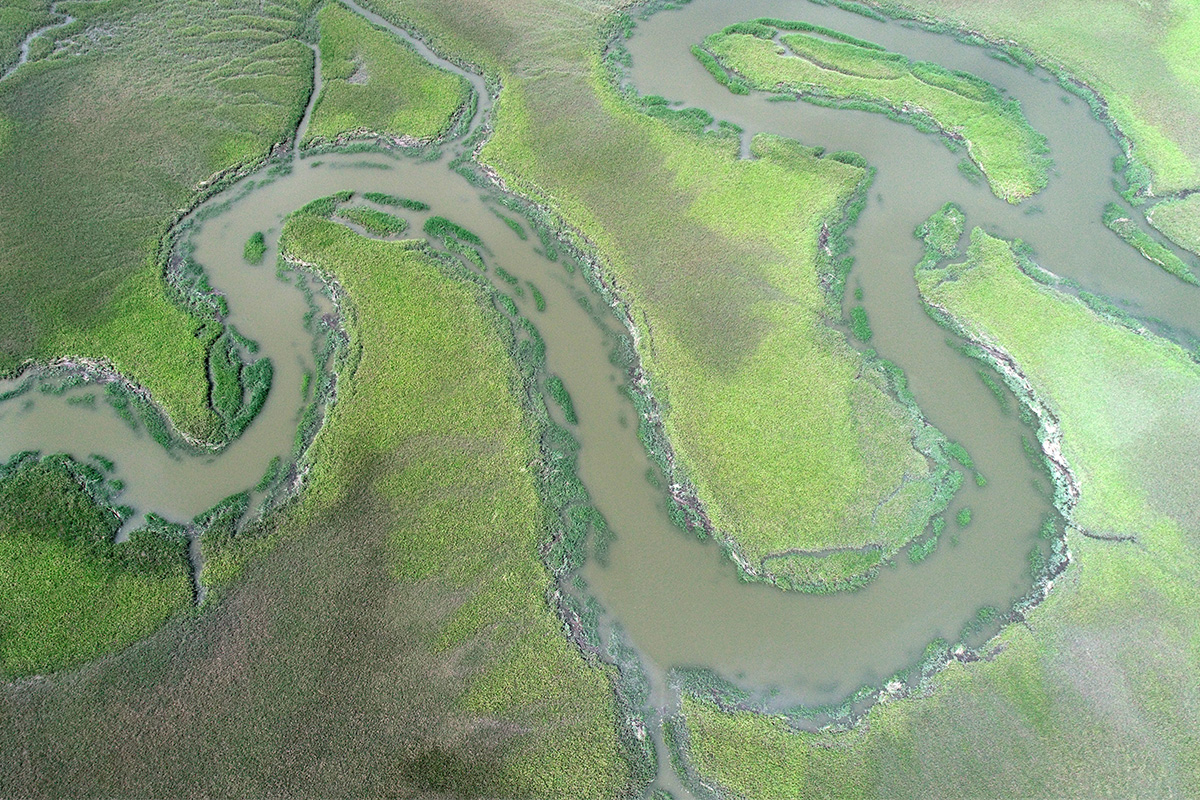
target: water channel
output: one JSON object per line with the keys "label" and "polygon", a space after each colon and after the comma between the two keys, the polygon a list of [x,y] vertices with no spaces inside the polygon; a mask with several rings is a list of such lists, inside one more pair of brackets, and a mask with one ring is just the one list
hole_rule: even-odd
{"label": "water channel", "polygon": [[[446,216],[482,237],[491,263],[539,287],[547,310],[537,313],[529,293],[514,299],[547,341],[548,370],[562,378],[579,411],[580,475],[616,535],[605,565],[589,563],[583,572],[591,590],[636,646],[652,681],[654,704],[670,703],[664,675],[675,666],[704,666],[744,686],[776,691],[780,702],[820,705],[839,702],[863,685],[876,685],[915,663],[934,639],[953,641],[983,605],[1004,609],[1031,590],[1028,556],[1051,505],[1020,442],[1031,430],[1001,408],[977,374],[980,365],[955,351],[920,306],[912,273],[923,252],[912,229],[949,199],[966,210],[968,225],[1031,244],[1041,265],[1184,333],[1198,330],[1195,290],[1145,261],[1101,224],[1103,206],[1114,199],[1111,165],[1118,146],[1084,102],[1065,93],[1048,75],[1011,66],[952,38],[800,0],[694,0],[681,10],[663,11],[640,23],[627,45],[632,56],[631,79],[639,91],[702,108],[753,133],[766,130],[828,149],[857,151],[878,169],[867,208],[853,230],[851,289],[861,286],[878,353],[901,367],[921,408],[936,428],[965,445],[988,482],[982,489],[967,481],[947,514],[967,505],[974,511],[971,525],[918,566],[901,559],[861,591],[822,596],[783,592],[765,585],[742,583],[719,548],[680,531],[667,519],[664,492],[645,479],[651,464],[636,434],[636,415],[622,388],[627,378],[609,359],[616,318],[597,320],[577,300],[589,290],[581,276],[544,257],[534,237],[523,241],[498,217],[496,196],[475,187],[447,167],[448,157],[429,162],[387,153],[330,153],[295,159],[289,172],[263,170],[203,205],[188,218],[194,257],[229,303],[229,322],[275,364],[274,381],[267,404],[244,435],[219,454],[195,456],[166,451],[143,433],[135,434],[104,402],[80,400],[104,392],[94,384],[55,394],[33,391],[0,405],[0,460],[24,450],[107,456],[125,485],[118,501],[183,523],[228,495],[256,484],[274,456],[289,458],[299,418],[304,376],[315,368],[304,293],[278,280],[273,266],[283,217],[310,200],[342,190],[390,193],[426,202],[431,211],[405,214],[415,232],[430,213]],[[689,47],[728,24],[761,16],[804,20],[850,33],[909,56],[979,75],[1019,99],[1032,125],[1048,137],[1055,165],[1048,189],[1019,206],[1010,206],[960,174],[956,156],[936,138],[877,114],[735,96],[714,82],[690,54]],[[267,232],[268,254],[261,266],[246,265],[241,248],[254,231]],[[468,75],[481,99],[473,129],[489,106],[481,78]],[[424,56],[449,67],[417,43]]]}

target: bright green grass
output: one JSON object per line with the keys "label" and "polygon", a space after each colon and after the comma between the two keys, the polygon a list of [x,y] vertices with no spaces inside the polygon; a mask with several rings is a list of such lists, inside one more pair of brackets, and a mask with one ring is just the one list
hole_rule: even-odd
{"label": "bright green grass", "polygon": [[1153,226],[1178,245],[1200,255],[1200,193],[1182,199],[1165,201],[1154,206],[1148,216]]}
{"label": "bright green grass", "polygon": [[924,240],[928,249],[935,255],[945,257],[957,255],[965,224],[965,215],[954,203],[946,203],[942,208],[917,228],[914,234],[917,238]]}
{"label": "bright green grass", "polygon": [[[27,65],[0,87],[0,262],[0,372],[10,372],[28,358],[50,358],[66,354],[108,358],[130,379],[148,386],[182,428],[203,437],[215,422],[206,404],[205,351],[211,336],[195,337],[198,321],[168,301],[159,273],[158,246],[169,222],[215,172],[263,158],[273,144],[289,138],[302,112],[311,83],[312,52],[295,38],[309,9],[306,3],[169,1],[81,4],[71,8],[79,23],[53,34],[63,38],[64,53]],[[92,37],[80,32],[85,28],[112,34]]]}
{"label": "bright green grass", "polygon": [[1028,614],[1028,625],[1009,625],[989,647],[996,656],[971,664],[953,663],[933,679],[931,695],[875,705],[864,724],[846,733],[796,733],[777,720],[747,713],[727,714],[690,697],[683,704],[691,744],[686,755],[703,780],[741,798],[940,797],[950,785],[957,795],[986,797],[1189,796],[1200,792],[1200,692],[1191,672],[1200,655],[1200,597],[1193,589],[1200,576],[1194,532],[1200,523],[1192,497],[1200,474],[1191,437],[1200,422],[1200,370],[1178,346],[1106,321],[1073,298],[1035,283],[1020,271],[1008,244],[975,230],[967,263],[941,270],[923,269],[917,274],[924,299],[947,310],[970,337],[1004,347],[1062,422],[1065,456],[1081,482],[1082,496],[1073,522],[1101,533],[1133,533],[1138,544],[1098,541],[1070,532],[1071,565],[1042,604]]}
{"label": "bright green grass", "polygon": [[[821,289],[817,242],[823,219],[836,216],[865,172],[858,167],[819,157],[787,140],[761,135],[753,143],[756,160],[740,160],[733,139],[692,133],[641,112],[623,99],[610,84],[600,52],[607,11],[601,4],[505,3],[483,0],[448,6],[430,0],[401,4],[376,0],[373,9],[425,31],[441,52],[479,64],[502,79],[493,133],[481,156],[514,189],[548,205],[596,245],[605,271],[629,302],[643,342],[639,352],[657,395],[669,405],[665,423],[681,471],[695,486],[716,529],[733,538],[750,564],[787,550],[857,549],[871,544],[893,553],[925,527],[936,508],[931,481],[914,481],[870,518],[905,476],[930,476],[928,461],[912,447],[914,428],[906,412],[883,390],[881,378],[824,319],[838,316]],[[784,198],[806,197],[802,207]]]}
{"label": "bright green grass", "polygon": [[465,78],[441,70],[428,63],[408,44],[335,2],[325,6],[319,13],[323,87],[306,133],[306,142],[335,139],[341,135],[375,133],[424,142],[435,140],[449,130],[459,109],[466,103],[471,89]]}
{"label": "bright green grass", "polygon": [[1018,269],[1010,245],[974,230],[967,263],[918,272],[918,282],[925,301],[948,310],[969,337],[998,345],[1014,357],[1035,388],[1058,414],[1064,435],[1063,453],[1083,486],[1076,522],[1099,532],[1137,533],[1168,514],[1186,530],[1200,524],[1200,511],[1188,510],[1188,489],[1200,476],[1193,452],[1184,444],[1200,423],[1200,369],[1178,345],[1107,322],[1077,300],[1035,283]]}
{"label": "bright green grass", "polygon": [[1200,75],[1195,65],[1200,62],[1200,7],[1190,0],[1164,0],[1151,6],[1095,0],[1053,0],[1039,5],[1037,14],[1030,14],[1025,0],[990,0],[984,3],[967,0],[875,0],[871,3],[891,13],[936,17],[994,39],[1011,41],[1033,52],[1043,63],[1061,67],[1098,90],[1120,129],[1132,138],[1134,158],[1153,171],[1147,191],[1160,195],[1200,185]]}
{"label": "bright green grass", "polygon": [[1184,281],[1194,285],[1200,285],[1200,281],[1193,273],[1190,267],[1171,250],[1146,232],[1133,220],[1121,206],[1115,203],[1109,203],[1104,214],[1104,221],[1107,227],[1142,254],[1148,260]]}
{"label": "bright green grass", "polygon": [[340,208],[336,213],[338,217],[359,225],[368,233],[378,236],[397,236],[405,231],[408,226],[407,220],[379,210],[363,206]]}
{"label": "bright green grass", "polygon": [[110,544],[119,524],[111,511],[96,504],[60,463],[49,461],[26,465],[0,482],[0,572],[0,678],[53,671],[83,661],[143,638],[191,602],[191,583],[180,552],[164,553],[162,563],[152,564],[134,554],[141,539],[124,545]]}
{"label": "bright green grass", "polygon": [[784,52],[769,38],[740,33],[735,26],[705,39],[705,47],[725,65],[756,88],[768,91],[791,90],[825,102],[874,104],[897,114],[919,113],[933,121],[937,128],[965,141],[971,158],[987,176],[994,194],[1013,203],[1037,193],[1046,186],[1049,163],[1045,138],[1030,127],[1015,101],[1005,99],[992,86],[976,78],[925,63],[912,63],[900,55],[845,41],[830,41],[804,33],[785,33],[780,37],[789,50]]}

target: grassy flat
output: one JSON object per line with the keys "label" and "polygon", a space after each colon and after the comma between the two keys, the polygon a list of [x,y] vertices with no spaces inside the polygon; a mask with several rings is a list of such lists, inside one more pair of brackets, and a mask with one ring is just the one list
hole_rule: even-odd
{"label": "grassy flat", "polygon": [[[28,462],[0,480],[0,582],[0,677],[10,678],[66,668],[124,646],[147,635],[191,603],[193,586],[180,548],[164,553],[160,564],[136,556],[141,543],[111,544],[119,524],[111,510],[99,506],[59,461]],[[170,550],[165,541],[155,550]]]}
{"label": "grassy flat", "polygon": [[201,437],[213,432],[216,422],[207,403],[206,354],[216,331],[197,337],[198,320],[167,299],[157,257],[160,240],[178,209],[188,206],[214,173],[260,159],[292,134],[311,88],[313,55],[297,38],[309,5],[303,2],[239,2],[223,4],[170,0],[161,3],[81,4],[71,12],[85,24],[112,34],[93,38],[57,30],[77,45],[27,65],[0,85],[0,245],[0,373],[8,373],[30,358],[48,359],[67,354],[109,359],[129,378],[150,388],[181,428]]}
{"label": "grassy flat", "polygon": [[1181,199],[1164,201],[1154,206],[1147,216],[1153,226],[1178,245],[1194,253],[1200,254],[1200,195],[1190,195]]}
{"label": "grassy flat", "polygon": [[1151,8],[1102,0],[1053,0],[1039,5],[1037,14],[1030,14],[1025,0],[996,0],[980,4],[963,0],[882,0],[877,3],[889,13],[938,19],[939,28],[974,30],[994,40],[1012,42],[1029,51],[1042,62],[1070,73],[1099,91],[1105,110],[1132,141],[1133,156],[1143,166],[1133,178],[1149,193],[1160,195],[1200,185],[1200,77],[1194,67],[1200,60],[1200,8],[1188,0],[1167,0]]}
{"label": "grassy flat", "polygon": [[1192,497],[1200,472],[1190,443],[1200,422],[1200,368],[1177,346],[1104,319],[1074,299],[1037,283],[1021,272],[1009,244],[975,230],[967,262],[943,269],[923,268],[917,277],[925,300],[943,309],[970,338],[1005,349],[1062,423],[1064,455],[1079,478],[1082,492],[1073,521],[1093,533],[1135,535],[1136,542],[1099,541],[1074,531],[1068,537],[1073,564],[1024,625],[1009,625],[990,646],[1000,657],[966,664],[955,662],[932,680],[930,696],[882,703],[871,710],[864,725],[845,733],[796,733],[778,720],[747,713],[727,714],[698,699],[684,701],[688,755],[702,779],[742,798],[847,796],[925,797],[942,795],[947,785],[969,786],[971,795],[1002,797],[1061,796],[1103,796],[1119,785],[1124,795],[1187,796],[1200,791],[1200,773],[1191,768],[1200,756],[1198,689],[1184,665],[1200,658],[1200,600],[1193,589],[1199,577],[1195,536],[1200,516]]}
{"label": "grassy flat", "polygon": [[1059,418],[1063,432],[1063,453],[1083,485],[1076,522],[1097,532],[1138,533],[1166,512],[1181,526],[1195,528],[1200,518],[1187,510],[1185,486],[1195,478],[1194,455],[1181,444],[1200,422],[1200,369],[1180,347],[1150,335],[1142,335],[1103,319],[1080,302],[1035,283],[1019,271],[1008,244],[976,230],[972,235],[969,261],[940,270],[920,270],[917,282],[927,302],[946,309],[971,338],[998,345],[1009,353]]}
{"label": "grassy flat", "polygon": [[716,59],[755,88],[767,91],[791,91],[814,101],[882,108],[906,120],[918,116],[946,134],[965,143],[971,159],[984,172],[995,195],[1013,203],[1037,193],[1046,186],[1049,164],[1046,141],[1025,119],[1016,101],[1004,99],[992,85],[962,73],[956,73],[928,63],[914,62],[871,44],[848,39],[834,41],[807,33],[782,31],[769,22],[783,26],[789,23],[761,19],[758,23],[735,25],[705,39],[704,47]]}
{"label": "grassy flat", "polygon": [[306,133],[305,141],[332,140],[344,134],[363,134],[369,132],[425,142],[436,139],[449,129],[461,107],[467,102],[471,89],[465,78],[444,71],[425,61],[412,47],[389,32],[376,26],[334,1],[324,6],[318,14],[323,87]]}

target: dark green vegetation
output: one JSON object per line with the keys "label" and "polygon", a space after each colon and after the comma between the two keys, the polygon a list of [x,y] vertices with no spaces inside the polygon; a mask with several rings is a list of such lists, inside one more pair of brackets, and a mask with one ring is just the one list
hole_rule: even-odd
{"label": "dark green vegetation", "polygon": [[882,111],[923,128],[939,131],[955,141],[964,142],[972,161],[987,177],[995,195],[1015,203],[1045,188],[1050,163],[1045,138],[1031,128],[1016,101],[1004,98],[993,86],[967,73],[953,72],[928,62],[912,62],[900,54],[885,51],[877,45],[804,23],[765,19],[731,26],[704,41],[708,56],[753,87],[767,91],[792,91],[811,101],[843,107]]}
{"label": "dark green vegetation", "polygon": [[114,487],[106,482],[105,465],[75,464],[58,455],[40,460],[32,456],[18,456],[0,468],[0,540],[0,677],[7,678],[69,667],[146,636],[190,603],[192,591],[186,556],[186,540],[177,528],[155,524],[132,533],[127,543],[112,544],[123,518],[108,502]]}
{"label": "dark green vegetation", "polygon": [[319,11],[322,90],[305,135],[305,144],[334,140],[340,137],[387,136],[403,144],[426,143],[437,139],[449,131],[466,104],[471,90],[466,79],[439,69],[428,63],[410,46],[387,31],[373,25],[337,2],[330,2]]}
{"label": "dark green vegetation", "polygon": [[1193,273],[1190,267],[1171,250],[1146,232],[1129,216],[1127,211],[1116,203],[1109,203],[1105,210],[1103,219],[1106,226],[1138,251],[1147,259],[1184,281],[1194,285],[1200,285],[1200,281]]}
{"label": "dark green vegetation", "polygon": [[[1055,425],[1061,425],[1061,455],[1081,489],[1077,505],[1064,490],[1059,502],[1074,524],[1067,536],[1072,564],[1043,602],[1027,614],[1027,624],[1006,626],[988,648],[995,658],[951,663],[929,681],[927,695],[874,705],[864,724],[846,732],[797,733],[780,720],[744,712],[728,714],[703,701],[686,697],[677,729],[683,731],[685,755],[705,782],[730,796],[760,798],[848,796],[943,797],[949,784],[975,796],[1022,797],[1134,795],[1189,796],[1200,790],[1200,720],[1190,666],[1200,657],[1200,602],[1192,588],[1200,577],[1193,532],[1199,523],[1192,497],[1198,471],[1188,432],[1200,424],[1200,368],[1178,346],[1111,321],[1069,296],[1036,282],[1020,270],[1020,258],[1007,243],[975,230],[967,262],[942,269],[924,265],[917,275],[925,302],[977,344],[984,360],[1015,365],[1021,376],[1007,375],[1019,397],[1036,397],[1053,415],[1042,431],[1054,453]],[[1044,570],[1044,556],[1035,549],[1030,568]],[[994,609],[980,609],[981,624],[996,616]],[[1051,520],[1041,536],[1055,537]]]}
{"label": "dark green vegetation", "polygon": [[240,436],[257,415],[265,402],[273,380],[273,368],[269,359],[263,358],[247,363],[243,360],[242,348],[234,337],[228,333],[214,342],[210,350],[209,375],[211,384],[210,395],[210,405],[217,415],[221,426],[219,436],[223,439],[232,439]]}
{"label": "dark green vegetation", "polygon": [[440,216],[435,216],[427,219],[423,227],[424,232],[433,237],[443,239],[457,239],[464,243],[479,246],[482,242],[477,235],[456,224]]}
{"label": "dark green vegetation", "polygon": [[257,265],[261,263],[265,255],[266,250],[265,237],[262,232],[255,232],[247,241],[244,247],[243,254],[244,260],[251,264]]}
{"label": "dark green vegetation", "polygon": [[378,236],[397,236],[403,233],[408,227],[407,220],[379,210],[363,206],[338,209],[337,216],[362,227],[367,233]]}
{"label": "dark green vegetation", "polygon": [[567,391],[560,378],[556,376],[549,376],[546,381],[547,390],[554,401],[562,410],[565,418],[568,423],[573,425],[578,423],[578,419],[570,395]]}
{"label": "dark green vegetation", "polygon": [[[143,644],[50,683],[37,684],[7,698],[0,734],[0,793],[143,795],[275,794],[612,798],[631,775],[620,753],[610,672],[585,659],[562,634],[562,623],[546,602],[553,583],[539,556],[550,518],[528,466],[538,455],[534,417],[521,406],[529,398],[508,349],[512,336],[484,289],[446,274],[447,267],[416,243],[365,240],[335,222],[300,214],[283,231],[284,250],[333,274],[345,289],[350,336],[336,404],[313,449],[307,490],[262,533],[276,548],[250,564],[223,600],[193,622],[168,626]],[[186,724],[163,725],[163,707],[185,709]]]}
{"label": "dark green vegetation", "polygon": [[866,343],[870,341],[873,335],[864,306],[856,306],[851,309],[850,316],[850,325],[853,336],[861,342]]}
{"label": "dark green vegetation", "polygon": [[220,174],[263,159],[275,144],[289,140],[302,113],[312,80],[312,51],[298,39],[313,4],[299,0],[246,0],[220,4],[168,0],[156,3],[106,2],[71,4],[74,25],[52,31],[62,52],[29,63],[0,84],[0,245],[0,372],[11,372],[29,358],[48,359],[66,354],[107,359],[126,377],[149,388],[181,429],[203,438],[213,433],[218,421],[208,405],[207,350],[221,330],[214,324],[197,336],[198,320],[169,299],[160,278],[166,262],[161,239],[178,212],[221,183]]}

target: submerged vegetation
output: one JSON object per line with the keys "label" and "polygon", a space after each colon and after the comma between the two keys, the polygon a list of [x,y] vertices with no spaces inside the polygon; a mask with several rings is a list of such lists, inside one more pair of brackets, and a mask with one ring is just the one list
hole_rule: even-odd
{"label": "submerged vegetation", "polygon": [[1045,138],[1030,126],[1016,101],[1004,98],[995,87],[969,74],[951,71],[929,62],[913,62],[899,54],[885,51],[880,46],[806,23],[765,19],[737,24],[707,38],[704,43],[708,55],[754,88],[772,92],[790,91],[809,101],[840,107],[882,111],[924,129],[935,130],[965,144],[972,161],[983,172],[997,196],[1015,203],[1045,188],[1050,164]]}

